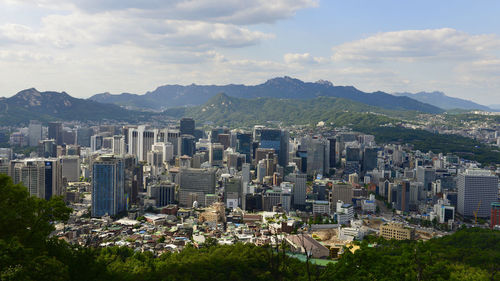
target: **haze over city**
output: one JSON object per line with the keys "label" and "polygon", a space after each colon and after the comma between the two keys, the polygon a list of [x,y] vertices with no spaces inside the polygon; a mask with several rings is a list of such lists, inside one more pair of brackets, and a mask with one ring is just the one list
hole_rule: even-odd
{"label": "haze over city", "polygon": [[412,1],[317,1],[313,0],[267,1],[66,1],[55,0],[33,1],[1,0],[0,5],[0,92],[2,96],[11,96],[23,89],[34,87],[40,90],[65,91],[74,96],[86,98],[101,92],[142,94],[164,84],[220,84],[238,83],[250,85],[259,84],[272,77],[288,75],[305,81],[328,80],[337,85],[352,85],[363,91],[407,92],[442,91],[450,96],[468,99],[486,105],[500,103],[500,48],[498,12],[500,3],[496,1]]}

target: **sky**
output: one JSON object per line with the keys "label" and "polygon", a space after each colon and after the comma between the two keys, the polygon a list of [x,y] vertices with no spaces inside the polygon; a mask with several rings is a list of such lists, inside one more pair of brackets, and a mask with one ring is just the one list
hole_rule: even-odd
{"label": "sky", "polygon": [[104,91],[116,94],[124,92],[142,94],[164,84],[260,84],[271,78],[286,75],[306,81],[329,80],[335,85],[352,85],[363,91],[407,92],[442,91],[450,96],[472,100],[487,105],[500,103],[500,1],[423,0],[413,1],[389,0],[341,1],[329,0],[58,0],[0,0],[0,96],[11,96],[24,89],[34,87],[41,91],[65,91],[73,96],[85,98]]}

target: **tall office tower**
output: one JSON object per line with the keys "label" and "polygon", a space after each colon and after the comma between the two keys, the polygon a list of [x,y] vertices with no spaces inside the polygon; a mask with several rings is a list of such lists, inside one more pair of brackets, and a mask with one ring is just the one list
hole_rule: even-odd
{"label": "tall office tower", "polygon": [[360,154],[360,150],[359,146],[347,146],[346,149],[346,162],[359,162],[361,159]]}
{"label": "tall office tower", "polygon": [[417,181],[423,183],[426,191],[431,191],[432,189],[432,182],[435,180],[436,176],[436,172],[434,168],[433,167],[429,167],[417,166],[416,173],[416,175]]}
{"label": "tall office tower", "polygon": [[403,181],[398,184],[397,189],[396,209],[404,212],[408,212],[410,211],[409,206],[410,208],[410,196],[411,198],[410,189],[410,182],[408,181]]}
{"label": "tall office tower", "polygon": [[80,180],[80,157],[78,156],[64,156],[59,159],[62,171],[62,176],[64,179],[65,177],[68,182],[76,182]]}
{"label": "tall office tower", "polygon": [[113,137],[112,148],[113,154],[118,155],[122,155],[126,154],[125,137],[122,135],[116,135],[114,136]]}
{"label": "tall office tower", "polygon": [[203,205],[203,200],[200,200],[207,194],[215,194],[216,178],[216,174],[214,169],[201,169],[185,168],[181,168],[179,174],[179,204],[182,206],[192,206],[192,202],[194,198],[198,198],[197,202]]}
{"label": "tall office tower", "polygon": [[36,196],[40,198],[48,200],[53,196],[58,196],[62,195],[62,176],[61,167],[56,159],[48,159],[39,158],[35,159],[28,159],[17,161],[11,161],[11,167],[10,171],[12,179],[15,184],[21,183],[28,188],[28,190],[31,196]]}
{"label": "tall office tower", "polygon": [[50,157],[56,157],[57,155],[57,146],[55,142],[55,140],[43,140],[39,142],[38,153],[39,156],[47,158]]}
{"label": "tall office tower", "polygon": [[28,144],[32,147],[38,146],[39,143],[42,138],[42,125],[40,121],[36,120],[31,120],[29,124],[28,132],[29,138]]}
{"label": "tall office tower", "polygon": [[257,177],[257,181],[260,183],[263,183],[263,180],[266,175],[266,164],[265,159],[263,159],[259,161],[256,166]]}
{"label": "tall office tower", "polygon": [[458,175],[458,193],[457,212],[466,217],[473,217],[475,212],[477,212],[477,217],[486,218],[490,216],[490,208],[492,203],[497,201],[498,197],[498,177],[492,174],[490,170],[468,169],[466,171]]}
{"label": "tall office tower", "polygon": [[224,147],[222,144],[216,143],[211,143],[209,147],[209,161],[210,165],[215,166],[222,166],[223,162]]}
{"label": "tall office tower", "polygon": [[244,154],[246,158],[246,163],[250,163],[251,162],[252,140],[252,135],[249,133],[242,133],[238,132],[236,135],[236,151],[241,154]]}
{"label": "tall office tower", "polygon": [[262,129],[260,132],[260,143],[259,148],[270,148],[275,150],[275,154],[278,155],[278,163],[283,167],[287,165],[288,159],[288,151],[289,135],[287,131],[278,129]]}
{"label": "tall office tower", "polygon": [[148,184],[147,191],[147,196],[155,200],[155,207],[161,207],[166,206],[174,203],[175,199],[175,184],[170,182],[165,182],[162,181],[158,182],[153,182]]}
{"label": "tall office tower", "polygon": [[237,208],[235,207],[241,206],[242,190],[242,182],[241,177],[230,177],[228,178],[223,178],[224,195],[224,199],[228,208]]}
{"label": "tall office tower", "polygon": [[223,145],[225,150],[226,149],[229,148],[231,143],[231,135],[229,134],[225,134],[219,133],[217,138],[217,142]]}
{"label": "tall office tower", "polygon": [[129,201],[133,203],[137,202],[138,193],[144,191],[143,176],[143,168],[142,164],[137,162],[136,156],[128,154],[123,156],[124,166],[124,174],[125,181],[124,188],[126,196],[131,199]]}
{"label": "tall office tower", "polygon": [[362,166],[362,171],[364,172],[371,171],[377,167],[378,161],[378,148],[376,147],[365,147],[363,151]]}
{"label": "tall office tower", "polygon": [[329,200],[331,209],[333,212],[335,211],[336,203],[339,200],[344,202],[345,203],[351,203],[354,193],[351,184],[334,184],[332,188],[331,192],[329,192]]}
{"label": "tall office tower", "polygon": [[307,174],[292,173],[287,176],[287,180],[294,183],[293,196],[293,204],[298,208],[305,206],[307,184],[306,186],[307,178]]}
{"label": "tall office tower", "polygon": [[245,163],[246,159],[245,155],[237,153],[231,152],[227,152],[229,153],[226,153],[227,164],[226,165],[227,167],[230,171],[230,173],[241,170],[242,169],[242,165]]}
{"label": "tall office tower", "polygon": [[163,165],[163,152],[161,151],[156,150],[152,150],[147,153],[147,163],[150,165],[151,169],[151,173],[153,176],[157,176],[161,174]]}
{"label": "tall office tower", "polygon": [[164,159],[165,162],[169,162],[173,160],[174,158],[174,145],[172,143],[168,142],[167,141],[164,145],[165,148]]}
{"label": "tall office tower", "polygon": [[76,134],[77,144],[83,147],[88,147],[92,146],[90,144],[91,137],[94,133],[92,128],[78,128]]}
{"label": "tall office tower", "polygon": [[102,155],[93,161],[92,166],[92,198],[91,215],[94,217],[100,217],[106,215],[114,216],[126,210],[125,187],[125,175],[124,162],[123,158],[111,155]]}
{"label": "tall office tower", "polygon": [[181,135],[178,139],[178,156],[182,156],[186,155],[192,157],[194,154],[196,149],[195,144],[196,142],[194,136],[190,135]]}
{"label": "tall office tower", "polygon": [[329,167],[331,168],[336,166],[336,139],[334,138],[329,138],[328,140],[328,144],[329,162]]}
{"label": "tall office tower", "polygon": [[91,151],[94,152],[100,150],[103,148],[104,138],[102,135],[94,135],[90,137],[92,138],[91,139],[90,143]]}
{"label": "tall office tower", "polygon": [[55,140],[57,145],[62,145],[63,143],[63,137],[62,133],[63,130],[62,123],[58,122],[50,122],[48,125],[48,137],[49,139],[53,139]]}
{"label": "tall office tower", "polygon": [[194,119],[190,118],[182,118],[180,121],[180,134],[183,135],[193,135],[194,137],[195,131],[195,123]]}
{"label": "tall office tower", "polygon": [[63,143],[67,145],[72,145],[76,144],[76,133],[74,130],[70,129],[65,129],[67,130],[63,130],[62,133]]}
{"label": "tall office tower", "polygon": [[147,129],[146,126],[138,126],[138,128],[129,128],[129,137],[128,154],[136,155],[139,161],[146,161],[147,156],[147,152],[151,149],[152,145],[156,142],[157,136],[157,130],[151,129]]}
{"label": "tall office tower", "polygon": [[329,161],[327,161],[327,143],[320,139],[312,139],[308,142],[307,149],[307,175],[321,174],[325,174],[329,169],[328,167]]}
{"label": "tall office tower", "polygon": [[250,167],[250,163],[243,163],[242,166],[242,182],[245,183],[250,183],[251,179]]}

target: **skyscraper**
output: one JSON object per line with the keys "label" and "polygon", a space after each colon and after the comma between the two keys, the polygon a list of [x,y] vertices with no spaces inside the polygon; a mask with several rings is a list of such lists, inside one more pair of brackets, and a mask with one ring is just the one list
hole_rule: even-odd
{"label": "skyscraper", "polygon": [[42,124],[37,120],[31,120],[29,124],[29,128],[28,132],[29,136],[29,146],[33,146],[31,147],[37,146],[42,138]]}
{"label": "skyscraper", "polygon": [[62,195],[62,176],[61,167],[56,159],[49,159],[38,158],[34,159],[26,159],[18,161],[11,161],[11,176],[15,184],[22,182],[24,186],[26,186],[31,196],[36,196],[40,198],[48,200],[53,196],[57,196]]}
{"label": "skyscraper", "polygon": [[475,212],[477,211],[477,217],[486,218],[490,216],[490,212],[491,204],[497,201],[498,197],[498,177],[494,175],[488,170],[472,169],[467,169],[466,171],[458,175],[458,193],[457,212],[466,217],[473,217]]}
{"label": "skyscraper", "polygon": [[195,123],[194,119],[190,118],[182,118],[180,121],[180,133],[181,135],[185,134],[186,135],[193,135],[194,137],[195,131]]}
{"label": "skyscraper", "polygon": [[62,145],[63,143],[63,130],[62,123],[58,122],[50,122],[48,125],[48,137],[49,139],[53,139],[56,141],[56,145]]}
{"label": "skyscraper", "polygon": [[259,148],[270,148],[275,150],[275,154],[278,155],[278,163],[283,167],[288,164],[288,149],[289,135],[287,131],[278,129],[261,129],[260,132],[260,143]]}
{"label": "skyscraper", "polygon": [[139,161],[147,161],[147,152],[151,149],[152,145],[156,142],[157,136],[157,130],[148,129],[144,126],[138,126],[138,128],[129,128],[128,133],[129,133],[128,142],[129,140],[128,147],[128,153],[137,156]]}
{"label": "skyscraper", "polygon": [[236,136],[237,141],[236,146],[236,151],[241,154],[244,154],[246,158],[246,162],[249,163],[251,162],[251,157],[252,139],[252,135],[249,133],[242,133],[238,132]]}
{"label": "skyscraper", "polygon": [[287,180],[294,183],[293,196],[293,203],[296,207],[300,207],[305,206],[306,196],[306,192],[307,184],[306,186],[307,179],[307,175],[305,174],[292,173],[287,176]]}
{"label": "skyscraper", "polygon": [[195,148],[196,141],[193,135],[181,135],[178,139],[178,156],[182,156],[186,155],[191,157],[194,155],[196,147]]}
{"label": "skyscraper", "polygon": [[192,201],[197,201],[202,204],[206,194],[214,194],[215,192],[216,179],[215,170],[211,169],[204,169],[182,168],[180,171],[179,180],[180,178],[179,185],[180,185],[179,192],[179,204],[182,206],[191,206]]}
{"label": "skyscraper", "polygon": [[125,182],[124,167],[124,163],[123,159],[112,155],[103,155],[94,160],[92,164],[92,202],[91,213],[93,217],[100,217],[106,215],[114,216],[125,210],[126,203],[124,186]]}

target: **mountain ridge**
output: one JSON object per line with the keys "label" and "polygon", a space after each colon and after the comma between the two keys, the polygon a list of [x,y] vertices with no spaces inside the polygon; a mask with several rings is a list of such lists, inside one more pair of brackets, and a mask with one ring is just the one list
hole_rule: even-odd
{"label": "mountain ridge", "polygon": [[137,118],[141,118],[141,113],[128,110],[113,104],[106,104],[84,99],[75,98],[64,92],[47,91],[41,92],[34,88],[30,88],[21,91],[9,98],[0,99],[0,124],[25,124],[32,120],[39,120],[45,122],[56,120],[69,120],[74,121],[79,120],[83,121],[90,120],[100,120],[104,119],[115,120],[133,120]]}
{"label": "mountain ridge", "polygon": [[403,92],[399,93],[394,93],[394,95],[399,96],[405,96],[417,100],[421,102],[432,104],[437,106],[446,110],[454,109],[475,110],[480,110],[491,111],[492,109],[490,107],[476,103],[472,101],[448,96],[444,93],[440,91],[436,91],[430,92],[421,91],[416,93]]}
{"label": "mountain ridge", "polygon": [[232,97],[245,98],[252,98],[263,97],[297,99],[309,99],[324,96],[343,98],[373,106],[397,110],[412,110],[430,113],[440,113],[444,111],[440,108],[406,97],[399,97],[380,91],[369,93],[361,91],[352,86],[336,86],[329,81],[321,80],[314,82],[306,82],[287,76],[270,79],[261,84],[249,86],[240,84],[216,85],[201,85],[193,84],[185,86],[177,85],[164,85],[142,95],[124,93],[119,95],[101,94],[94,95],[88,99],[100,102],[140,108],[147,108],[157,110],[176,107],[201,105],[217,94],[222,92]]}

